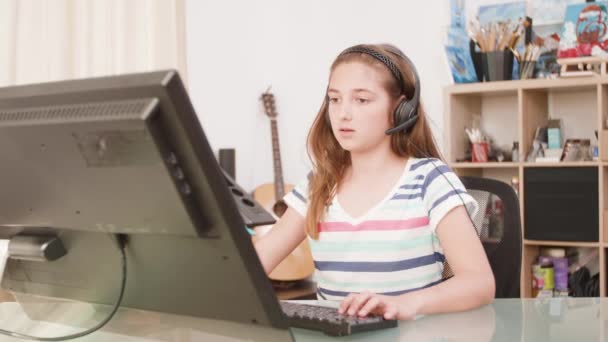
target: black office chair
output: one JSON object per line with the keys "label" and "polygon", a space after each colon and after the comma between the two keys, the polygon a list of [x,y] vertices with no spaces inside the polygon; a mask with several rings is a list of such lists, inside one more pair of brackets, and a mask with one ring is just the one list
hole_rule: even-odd
{"label": "black office chair", "polygon": [[[477,201],[479,205],[479,212],[472,219],[478,234],[481,240],[494,275],[496,284],[495,298],[520,298],[520,282],[522,251],[522,238],[519,203],[518,197],[511,186],[503,182],[491,179],[474,177],[459,177],[467,190]],[[451,273],[447,264],[447,273]]]}

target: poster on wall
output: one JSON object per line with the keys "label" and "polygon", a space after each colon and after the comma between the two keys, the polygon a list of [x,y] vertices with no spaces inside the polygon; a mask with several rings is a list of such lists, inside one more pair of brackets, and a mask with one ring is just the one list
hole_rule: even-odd
{"label": "poster on wall", "polygon": [[518,22],[521,19],[526,17],[526,3],[522,0],[517,2],[513,2],[498,4],[480,6],[478,13],[479,21],[482,26],[494,22],[510,20],[514,22]]}
{"label": "poster on wall", "polygon": [[557,25],[561,26],[563,23],[566,10],[569,5],[584,3],[584,0],[528,0],[529,12],[529,16],[533,18],[534,27],[549,25]]}

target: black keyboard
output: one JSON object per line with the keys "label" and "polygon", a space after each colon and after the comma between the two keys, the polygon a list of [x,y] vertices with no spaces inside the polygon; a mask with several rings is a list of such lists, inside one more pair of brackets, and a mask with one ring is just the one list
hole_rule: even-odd
{"label": "black keyboard", "polygon": [[288,325],[292,327],[321,331],[332,336],[344,336],[359,332],[388,328],[392,328],[397,326],[397,320],[386,320],[382,316],[370,315],[366,317],[350,316],[346,314],[339,314],[336,308],[324,307],[324,306],[287,302],[280,302],[282,309],[288,320]]}

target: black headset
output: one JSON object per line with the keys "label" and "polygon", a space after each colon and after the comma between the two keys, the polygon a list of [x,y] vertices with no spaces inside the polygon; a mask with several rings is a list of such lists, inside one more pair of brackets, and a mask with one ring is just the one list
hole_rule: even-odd
{"label": "black headset", "polygon": [[[392,53],[398,56],[407,62],[413,72],[414,84],[414,94],[411,99],[405,99],[400,102],[393,114],[394,120],[394,127],[388,129],[385,133],[390,135],[400,131],[408,132],[415,124],[418,118],[418,112],[420,92],[420,80],[416,68],[409,58],[397,48],[389,45],[385,47]],[[363,53],[372,57],[385,65],[399,84],[401,88],[401,93],[405,95],[405,86],[402,75],[398,67],[385,55],[375,50],[364,45],[356,45],[341,52],[339,56],[351,53]]]}

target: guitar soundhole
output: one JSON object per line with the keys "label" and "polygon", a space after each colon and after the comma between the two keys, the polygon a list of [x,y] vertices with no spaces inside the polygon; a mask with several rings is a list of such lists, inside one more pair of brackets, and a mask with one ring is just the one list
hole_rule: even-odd
{"label": "guitar soundhole", "polygon": [[242,197],[244,194],[239,190],[235,188],[231,188],[232,193],[240,197]]}
{"label": "guitar soundhole", "polygon": [[274,204],[272,209],[276,216],[280,217],[284,214],[287,209],[288,206],[287,205],[283,200],[279,200]]}

